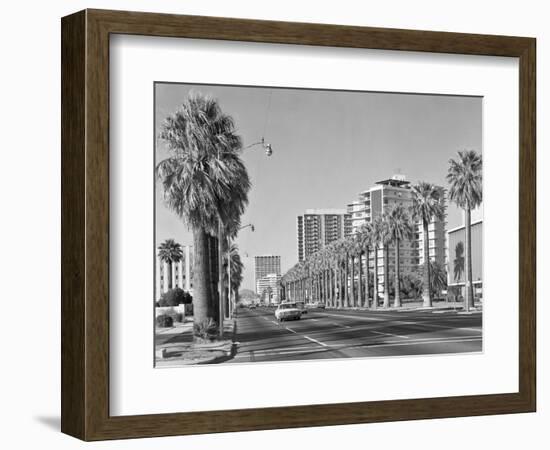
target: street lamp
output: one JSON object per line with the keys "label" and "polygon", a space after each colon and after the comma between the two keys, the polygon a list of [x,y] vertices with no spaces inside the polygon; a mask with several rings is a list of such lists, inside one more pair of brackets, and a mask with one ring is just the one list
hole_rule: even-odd
{"label": "street lamp", "polygon": [[263,148],[265,152],[268,157],[272,156],[273,152],[272,145],[268,143],[266,143],[264,137],[262,137],[260,141],[251,144],[243,148],[243,150],[245,150],[253,147],[259,145]]}
{"label": "street lamp", "polygon": [[[221,246],[222,238],[222,225],[220,221],[218,228],[218,262],[219,266],[218,271],[219,278],[218,282],[219,298],[219,332],[220,336],[223,336],[224,329],[224,325],[223,323],[225,314],[224,309],[224,296],[223,275]],[[245,150],[259,145],[264,149],[266,156],[270,157],[274,153],[271,144],[265,142],[264,136],[260,141],[251,144],[243,148]],[[250,226],[253,232],[254,231],[254,227],[251,223],[242,227],[240,229]],[[229,298],[231,295],[230,283],[229,285]],[[227,260],[230,261],[230,256]]]}

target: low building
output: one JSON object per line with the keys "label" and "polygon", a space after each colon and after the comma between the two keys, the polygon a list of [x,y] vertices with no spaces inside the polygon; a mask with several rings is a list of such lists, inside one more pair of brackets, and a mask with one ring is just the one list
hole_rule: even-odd
{"label": "low building", "polygon": [[[450,289],[453,288],[458,295],[464,295],[465,277],[465,270],[466,266],[465,261],[465,225],[448,230],[447,237],[448,245],[447,267],[448,285]],[[471,224],[471,250],[472,272],[472,281],[474,288],[474,294],[477,298],[482,296],[483,280],[483,254],[482,245],[483,241],[482,220],[478,220]]]}
{"label": "low building", "polygon": [[281,287],[280,289],[281,275],[279,274],[273,273],[265,276],[261,278],[256,281],[256,292],[260,297],[260,301],[261,301],[267,304],[279,304],[281,297]]}

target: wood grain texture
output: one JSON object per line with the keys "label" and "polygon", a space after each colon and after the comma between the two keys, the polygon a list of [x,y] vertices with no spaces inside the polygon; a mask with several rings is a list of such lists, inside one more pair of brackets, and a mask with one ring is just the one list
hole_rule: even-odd
{"label": "wood grain texture", "polygon": [[61,262],[62,274],[61,282],[62,294],[61,311],[62,315],[61,346],[62,357],[61,378],[62,387],[61,424],[62,431],[79,437],[84,436],[85,428],[83,413],[85,409],[85,345],[84,283],[86,278],[84,237],[85,233],[85,210],[84,206],[85,188],[85,24],[85,12],[80,12],[63,19],[61,56],[62,62],[62,127],[61,132],[62,154],[61,166],[62,180],[61,186],[62,200],[61,208],[62,254]]}
{"label": "wood grain texture", "polygon": [[[536,249],[535,206],[536,202],[535,65],[535,39],[528,38],[263,21],[114,11],[87,10],[62,19],[62,335],[62,431],[85,440],[111,439],[344,424],[535,411],[536,401],[535,363],[536,359],[535,322]],[[109,415],[109,38],[112,33],[289,44],[520,57],[520,147],[520,236],[519,287],[520,315],[519,392],[506,394],[267,408],[223,411],[113,417]]]}

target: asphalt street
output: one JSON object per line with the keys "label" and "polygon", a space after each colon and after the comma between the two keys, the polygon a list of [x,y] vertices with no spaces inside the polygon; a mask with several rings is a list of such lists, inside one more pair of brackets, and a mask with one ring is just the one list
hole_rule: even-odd
{"label": "asphalt street", "polygon": [[473,352],[482,352],[482,312],[466,314],[450,310],[377,311],[335,310],[311,310],[300,319],[278,323],[271,308],[258,308],[256,309],[239,309],[237,319],[237,351],[235,357],[226,363],[246,363],[262,361],[285,361],[336,358],[353,358]]}

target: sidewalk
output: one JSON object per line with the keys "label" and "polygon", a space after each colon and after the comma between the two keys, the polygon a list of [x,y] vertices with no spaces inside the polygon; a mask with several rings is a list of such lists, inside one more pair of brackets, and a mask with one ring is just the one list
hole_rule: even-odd
{"label": "sidewalk", "polygon": [[[385,308],[379,304],[377,309],[361,307],[340,308],[332,307],[328,307],[325,309],[336,310],[347,310],[370,311],[394,311],[399,312],[422,311],[432,311],[436,312],[451,311],[460,311],[460,313],[467,313],[464,310],[464,302],[446,302],[444,301],[434,302],[431,307],[424,307],[422,301],[408,302],[403,303],[401,307],[396,307],[392,306],[392,302],[390,300],[390,307]],[[482,303],[477,302],[471,311],[482,311]]]}
{"label": "sidewalk", "polygon": [[159,330],[155,335],[155,367],[173,367],[202,364],[211,364],[221,362],[232,358],[234,351],[234,340],[236,328],[236,319],[228,319],[224,320],[224,340],[220,340],[199,344],[193,342],[193,319],[187,317],[188,321],[184,323],[176,323],[174,327]]}

